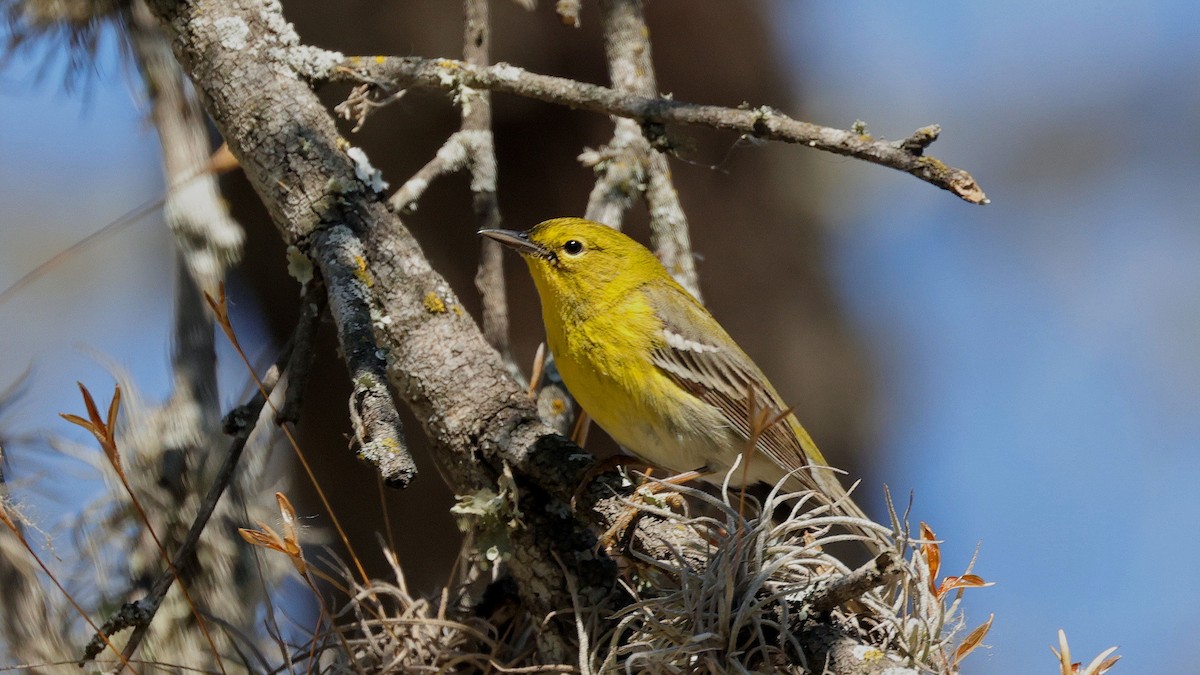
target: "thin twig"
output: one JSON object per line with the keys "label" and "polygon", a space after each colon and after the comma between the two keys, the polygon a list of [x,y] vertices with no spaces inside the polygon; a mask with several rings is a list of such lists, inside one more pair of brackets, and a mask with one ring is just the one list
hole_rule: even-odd
{"label": "thin twig", "polygon": [[49,272],[60,263],[71,258],[108,236],[139,222],[148,215],[162,208],[171,192],[186,187],[190,182],[198,180],[211,173],[215,175],[229,171],[236,167],[225,165],[220,161],[228,151],[219,150],[210,157],[209,163],[194,173],[181,179],[177,179],[164,193],[130,210],[40,263],[7,287],[0,291],[0,306]]}
{"label": "thin twig", "polygon": [[324,285],[320,279],[314,278],[307,283],[301,300],[299,317],[291,339],[291,354],[285,368],[289,383],[285,390],[285,398],[276,415],[275,422],[279,425],[298,422],[305,388],[315,359],[315,339],[326,304],[326,297]]}
{"label": "thin twig", "polygon": [[986,196],[970,174],[924,154],[917,154],[906,148],[904,142],[891,142],[849,130],[831,128],[794,119],[766,106],[732,108],[691,103],[660,97],[649,97],[621,92],[614,89],[564,78],[537,74],[509,64],[499,64],[485,68],[450,59],[430,59],[415,57],[355,57],[345,57],[338,66],[325,73],[307,73],[315,79],[321,74],[331,81],[387,83],[393,85],[432,88],[453,92],[464,86],[525,97],[584,110],[661,124],[703,126],[734,131],[754,138],[799,144],[900,170],[976,204],[988,204]]}
{"label": "thin twig", "polygon": [[[462,94],[462,131],[474,134],[475,142],[470,149],[471,188],[478,229],[492,229],[500,227],[502,221],[497,196],[497,164],[495,155],[490,94],[487,90],[473,90]],[[483,331],[488,343],[504,357],[506,363],[513,364],[510,350],[508,310],[503,269],[503,253],[501,243],[483,237],[480,261],[475,283],[481,297]],[[488,0],[464,0],[464,60],[472,65],[486,67],[490,58],[490,25]]]}
{"label": "thin twig", "polygon": [[456,172],[466,167],[470,157],[469,146],[470,135],[463,132],[457,132],[446,139],[434,157],[430,160],[397,190],[388,201],[389,208],[400,213],[410,213],[416,210],[416,204],[434,179],[443,175]]}

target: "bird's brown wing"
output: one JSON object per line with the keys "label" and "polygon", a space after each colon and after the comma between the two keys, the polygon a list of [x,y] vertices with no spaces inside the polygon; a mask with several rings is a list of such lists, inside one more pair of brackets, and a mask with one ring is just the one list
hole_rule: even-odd
{"label": "bird's brown wing", "polygon": [[[653,350],[652,361],[665,375],[691,394],[717,408],[732,427],[745,439],[750,439],[752,427],[758,427],[757,452],[765,456],[841,514],[864,520],[870,520],[847,493],[834,472],[827,468],[813,469],[827,465],[811,438],[787,408],[760,370],[698,301],[679,286],[648,291],[648,299],[662,321],[662,340]],[[850,530],[860,535],[864,545],[872,555],[880,553],[884,545],[872,529],[856,524],[845,524]],[[763,429],[762,419],[775,422]]]}
{"label": "bird's brown wing", "polygon": [[811,479],[811,471],[801,470],[812,463],[825,464],[813,444],[811,455],[793,428],[794,419],[759,369],[706,310],[681,288],[666,287],[649,292],[649,300],[662,322],[662,339],[652,353],[653,364],[683,389],[718,409],[731,426],[747,441],[755,427],[758,435],[756,451],[764,455],[786,472],[791,472],[808,487],[818,489]]}

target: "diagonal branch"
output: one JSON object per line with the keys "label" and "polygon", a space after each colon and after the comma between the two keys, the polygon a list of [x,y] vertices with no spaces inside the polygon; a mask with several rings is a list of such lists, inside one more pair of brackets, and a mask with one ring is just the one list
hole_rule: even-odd
{"label": "diagonal branch", "polygon": [[[178,57],[286,243],[297,246],[324,267],[334,246],[314,246],[326,230],[340,230],[362,241],[361,276],[370,295],[372,326],[391,384],[423,423],[443,474],[456,493],[464,495],[495,486],[508,474],[517,488],[508,535],[514,554],[509,564],[528,610],[549,618],[541,632],[541,657],[552,663],[570,659],[577,636],[572,619],[556,612],[571,604],[564,575],[571,574],[593,605],[612,614],[627,600],[616,584],[616,567],[610,559],[595,554],[596,538],[590,524],[572,514],[568,502],[590,462],[539,420],[534,405],[509,373],[500,355],[490,347],[445,280],[434,271],[412,235],[374,189],[361,180],[328,111],[289,61],[298,38],[274,1],[156,0],[151,5],[162,21]],[[345,276],[325,272],[330,299],[347,292]],[[564,572],[547,551],[552,551],[568,565]]]}
{"label": "diagonal branch", "polygon": [[[895,143],[851,130],[837,129],[797,120],[767,106],[733,108],[684,102],[668,98],[644,96],[559,77],[536,74],[506,63],[484,68],[456,60],[383,56],[379,57],[346,57],[330,69],[314,68],[304,73],[308,79],[359,83],[372,82],[388,87],[422,87],[454,92],[463,86],[516,95],[579,109],[665,125],[705,126],[737,132],[753,138],[799,144],[903,171],[975,204],[988,204],[987,197],[970,174],[923,153],[937,133],[935,126],[920,129],[910,138]],[[319,61],[327,65],[334,55]]]}
{"label": "diagonal branch", "polygon": [[331,316],[337,328],[337,336],[353,387],[349,408],[359,456],[375,466],[386,484],[392,487],[406,487],[416,474],[416,467],[406,445],[400,417],[388,386],[385,360],[372,331],[372,317],[370,305],[370,287],[374,282],[370,275],[362,241],[350,228],[340,224],[334,224],[316,232],[311,239],[313,253],[327,289]]}

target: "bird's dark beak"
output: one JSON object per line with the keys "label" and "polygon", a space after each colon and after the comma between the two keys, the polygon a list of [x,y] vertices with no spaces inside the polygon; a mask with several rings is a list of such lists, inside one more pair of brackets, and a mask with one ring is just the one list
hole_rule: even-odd
{"label": "bird's dark beak", "polygon": [[529,239],[529,233],[510,230],[496,229],[482,229],[478,233],[510,247],[523,255],[530,255],[544,258],[549,257],[550,252],[540,245],[533,242]]}

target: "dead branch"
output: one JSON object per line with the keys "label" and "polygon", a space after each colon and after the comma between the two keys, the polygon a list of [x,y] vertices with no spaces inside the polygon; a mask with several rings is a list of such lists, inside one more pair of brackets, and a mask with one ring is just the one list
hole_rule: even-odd
{"label": "dead branch", "polygon": [[416,468],[406,446],[401,421],[387,383],[385,357],[372,329],[373,319],[370,305],[371,285],[376,282],[370,275],[362,241],[350,228],[336,224],[318,231],[312,238],[312,250],[328,293],[331,316],[337,328],[339,344],[348,369],[353,389],[349,405],[359,456],[375,466],[390,487],[405,487],[416,474]]}
{"label": "dead branch", "polygon": [[[305,76],[312,79],[359,83],[372,82],[394,87],[424,87],[453,92],[462,86],[516,95],[579,109],[633,119],[643,124],[702,126],[733,131],[753,138],[799,144],[837,154],[853,157],[908,173],[974,204],[986,204],[989,200],[970,174],[924,154],[923,143],[929,134],[917,133],[923,140],[915,144],[910,140],[891,142],[851,130],[836,129],[794,119],[768,106],[731,108],[685,102],[663,97],[648,97],[564,78],[536,74],[509,64],[499,64],[485,68],[450,59],[429,59],[414,57],[374,57],[354,56],[343,58],[333,69],[305,71]],[[317,62],[327,67],[333,55]]]}

